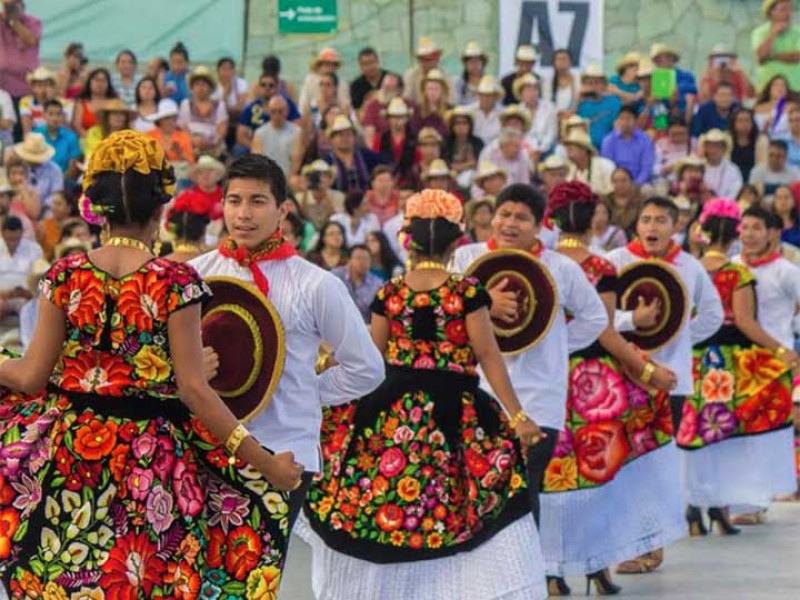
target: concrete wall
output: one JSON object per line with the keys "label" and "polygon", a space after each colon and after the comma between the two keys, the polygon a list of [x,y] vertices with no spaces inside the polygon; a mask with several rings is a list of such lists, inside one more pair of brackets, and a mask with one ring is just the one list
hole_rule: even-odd
{"label": "concrete wall", "polygon": [[[740,59],[748,73],[753,71],[749,39],[751,30],[761,22],[760,0],[605,0],[605,37],[606,67],[610,70],[621,55],[633,49],[646,52],[654,41],[663,41],[675,45],[684,53],[682,64],[698,73],[704,72],[708,52],[714,44],[725,42],[739,51]],[[277,0],[251,0],[246,63],[248,78],[257,74],[261,58],[268,53],[278,53],[284,64],[285,77],[300,81],[307,70],[309,61],[320,48],[331,45],[341,53],[345,61],[344,75],[350,79],[357,71],[355,56],[362,46],[371,45],[378,49],[389,68],[402,72],[410,63],[410,0],[339,0],[339,32],[334,35],[308,36],[278,36]],[[443,64],[454,74],[460,71],[458,56],[466,41],[477,40],[496,58],[498,42],[498,0],[416,0],[413,16],[414,41],[424,34],[433,38],[445,49]],[[495,69],[495,62],[489,64],[490,71]]]}

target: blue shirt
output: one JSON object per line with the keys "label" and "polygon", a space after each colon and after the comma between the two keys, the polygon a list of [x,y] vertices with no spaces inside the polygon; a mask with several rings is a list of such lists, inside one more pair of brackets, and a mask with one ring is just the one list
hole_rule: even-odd
{"label": "blue shirt", "polygon": [[52,197],[55,192],[63,192],[64,188],[64,178],[63,173],[57,164],[54,161],[50,160],[40,165],[32,165],[30,173],[29,184],[36,189],[39,196],[44,207],[48,210],[52,205]]}
{"label": "blue shirt", "polygon": [[[698,110],[692,119],[692,124],[691,133],[692,137],[698,137],[715,128],[724,131],[729,131],[729,117],[721,116],[713,101],[708,101],[703,103],[699,106]],[[729,114],[738,106],[734,103],[729,110]]]}
{"label": "blue shirt", "polygon": [[188,83],[188,73],[177,74],[171,71],[167,71],[164,76],[164,85],[165,89],[174,88],[172,93],[166,96],[176,102],[179,106],[183,100],[190,97],[190,91]]}
{"label": "blue shirt", "polygon": [[50,136],[47,126],[44,125],[34,128],[34,132],[41,133],[49,145],[55,149],[55,154],[52,160],[58,165],[63,173],[68,169],[70,161],[79,159],[82,155],[77,134],[72,130],[63,126],[59,128],[55,137]]}
{"label": "blue shirt", "polygon": [[678,93],[678,105],[682,114],[685,113],[686,107],[686,95],[697,95],[698,91],[694,75],[690,72],[679,68],[675,68],[676,74],[676,81]]}
{"label": "blue shirt", "polygon": [[367,273],[364,279],[360,284],[356,284],[350,277],[350,270],[348,266],[342,266],[331,269],[331,273],[338,277],[346,286],[351,297],[358,308],[365,322],[369,323],[371,319],[371,312],[370,307],[378,291],[383,284],[383,280],[379,277],[371,272]]}
{"label": "blue shirt", "polygon": [[787,143],[788,149],[787,160],[788,164],[797,168],[800,168],[800,141],[796,140],[790,136],[780,137]]}
{"label": "blue shirt", "polygon": [[623,167],[630,171],[637,185],[643,185],[652,179],[655,156],[654,145],[650,137],[639,129],[635,129],[630,139],[625,139],[618,131],[613,131],[605,137],[602,144],[601,155],[609,159],[618,166]]}
{"label": "blue shirt", "polygon": [[796,226],[786,229],[784,229],[781,234],[781,241],[790,244],[794,245],[796,247],[800,247],[800,226],[794,225]]}
{"label": "blue shirt", "polygon": [[611,95],[607,95],[597,99],[584,99],[579,102],[577,109],[577,114],[581,117],[590,121],[590,135],[593,145],[599,149],[604,139],[612,130],[614,122],[622,106],[622,100],[616,96]]}
{"label": "blue shirt", "polygon": [[[238,123],[247,127],[252,131],[254,131],[266,123],[270,120],[269,114],[263,107],[264,99],[257,99],[247,105],[246,106],[240,116]],[[295,103],[288,96],[281,94],[288,105],[288,121],[295,121],[301,117]]]}

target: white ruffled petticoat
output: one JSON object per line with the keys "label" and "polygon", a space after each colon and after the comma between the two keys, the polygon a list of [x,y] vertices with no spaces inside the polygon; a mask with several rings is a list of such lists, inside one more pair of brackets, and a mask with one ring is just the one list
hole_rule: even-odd
{"label": "white ruffled petticoat", "polygon": [[311,545],[313,554],[312,587],[317,600],[536,600],[545,599],[547,595],[539,537],[532,516],[528,515],[517,520],[474,549],[443,558],[411,562],[378,564],[354,558],[330,549],[310,526],[302,514],[292,531]]}

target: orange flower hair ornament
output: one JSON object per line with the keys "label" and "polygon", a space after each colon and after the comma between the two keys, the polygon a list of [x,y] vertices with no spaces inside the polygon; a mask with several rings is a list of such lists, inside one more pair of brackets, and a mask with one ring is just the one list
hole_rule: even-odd
{"label": "orange flower hair ornament", "polygon": [[404,226],[398,233],[398,239],[402,247],[407,251],[414,249],[409,229],[410,221],[416,218],[427,219],[443,218],[462,227],[463,207],[461,201],[453,195],[443,190],[425,189],[407,198],[404,213]]}

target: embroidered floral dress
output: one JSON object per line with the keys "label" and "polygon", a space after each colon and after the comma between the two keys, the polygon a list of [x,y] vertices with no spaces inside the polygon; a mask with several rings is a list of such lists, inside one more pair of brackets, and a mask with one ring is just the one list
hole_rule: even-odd
{"label": "embroidered floral dress", "polygon": [[[566,420],[564,429],[560,432],[554,452],[545,474],[543,491],[551,493],[593,488],[610,482],[625,464],[670,442],[672,435],[669,398],[666,394],[648,391],[627,377],[615,360],[608,354],[598,341],[591,346],[571,355]],[[600,294],[617,290],[617,276],[615,267],[608,261],[596,255],[591,255],[579,265]]]}
{"label": "embroidered floral dress", "polygon": [[722,301],[724,312],[723,326],[714,336],[693,348],[695,392],[685,403],[677,441],[680,447],[687,450],[696,450],[734,437],[751,436],[790,427],[792,423],[792,375],[787,366],[770,351],[753,344],[735,325],[733,311],[733,297],[736,290],[755,285],[755,278],[746,266],[728,262],[711,275]]}
{"label": "embroidered floral dress", "polygon": [[64,312],[67,339],[47,392],[31,398],[7,392],[0,396],[0,566],[3,582],[13,599],[24,598],[108,600],[154,598],[275,599],[279,585],[287,536],[287,495],[274,491],[262,476],[239,460],[232,467],[225,452],[202,425],[179,403],[169,350],[167,320],[170,315],[209,296],[209,290],[190,266],[155,258],[125,277],[115,278],[94,266],[86,255],[78,255],[56,262],[41,282],[41,294]]}
{"label": "embroidered floral dress", "polygon": [[466,315],[489,305],[489,296],[475,279],[455,275],[435,290],[415,291],[401,278],[392,279],[379,290],[371,310],[389,320],[390,335],[385,354],[387,378],[383,385],[365,399],[328,410],[323,422],[322,447],[326,467],[309,492],[305,511],[311,526],[329,547],[347,555],[377,563],[414,561],[445,556],[476,547],[516,520],[530,514],[519,446],[498,403],[478,389],[477,364],[466,330]]}

